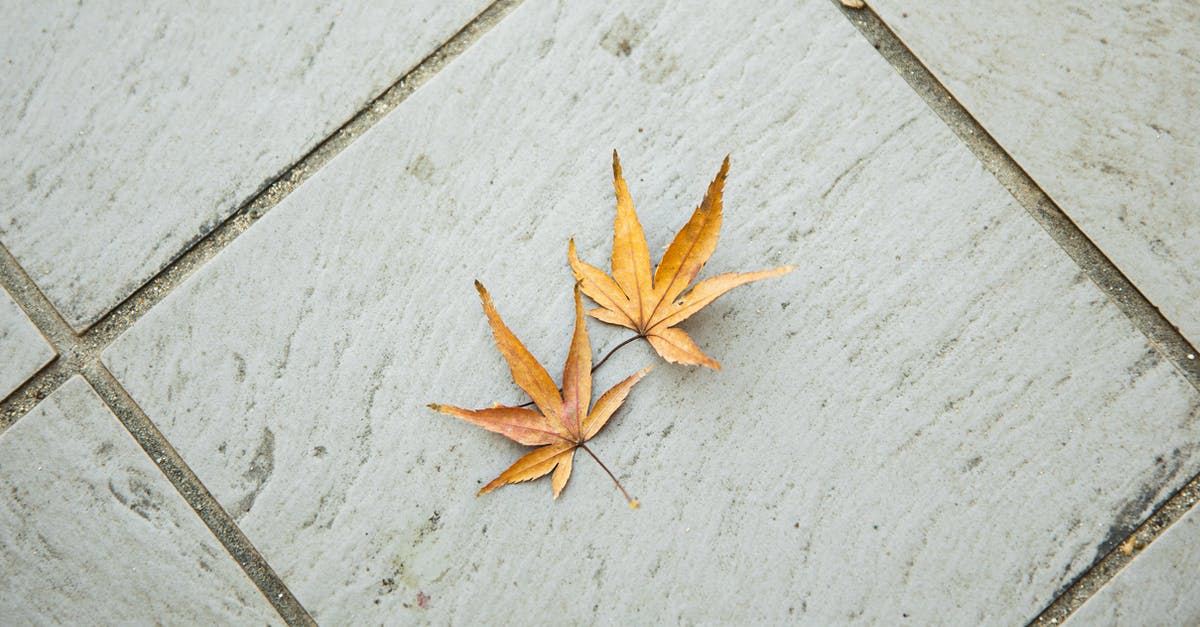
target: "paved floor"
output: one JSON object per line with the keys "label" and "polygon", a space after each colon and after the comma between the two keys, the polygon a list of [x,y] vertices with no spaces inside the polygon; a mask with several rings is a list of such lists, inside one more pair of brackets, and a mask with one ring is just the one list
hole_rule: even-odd
{"label": "paved floor", "polygon": [[[1200,496],[1200,273],[1200,126],[1200,15],[1190,3],[910,3],[882,0],[858,11],[827,0],[706,3],[484,1],[377,3],[369,10],[310,3],[108,14],[96,9],[13,8],[6,32],[0,156],[8,168],[0,226],[0,479],[0,614],[16,622],[203,623],[697,623],[1132,624],[1200,622],[1195,503]],[[722,241],[702,276],[794,263],[798,272],[734,291],[682,325],[723,370],[664,365],[644,344],[620,352],[595,375],[601,390],[648,363],[660,363],[591,445],[643,504],[631,513],[598,465],[582,456],[564,496],[552,502],[546,480],[474,497],[523,447],[425,408],[430,401],[477,407],[522,399],[493,345],[471,281],[484,281],[509,324],[553,373],[566,356],[572,308],[565,242],[573,236],[585,260],[606,259],[612,240],[611,149],[617,148],[654,257],[684,222],[726,154],[731,156]],[[628,336],[594,321],[589,328],[597,355]]]}

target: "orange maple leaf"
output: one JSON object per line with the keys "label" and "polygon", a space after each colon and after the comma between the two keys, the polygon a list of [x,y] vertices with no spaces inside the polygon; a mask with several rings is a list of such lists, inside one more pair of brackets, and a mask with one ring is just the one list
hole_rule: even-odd
{"label": "orange maple leaf", "polygon": [[568,247],[570,264],[583,292],[601,307],[586,312],[598,320],[632,329],[648,340],[657,353],[669,362],[720,369],[719,363],[706,355],[683,330],[674,327],[723,294],[743,284],[785,274],[796,268],[787,265],[764,271],[722,274],[699,281],[685,296],[679,297],[705,265],[716,248],[722,219],[722,193],[729,166],[728,156],[689,221],[676,235],[652,275],[648,246],[622,173],[618,156],[614,149],[613,156],[614,186],[617,200],[611,263],[612,276],[578,258],[573,239]]}
{"label": "orange maple leaf", "polygon": [[634,385],[651,370],[653,365],[638,371],[601,395],[589,412],[592,385],[591,350],[585,324],[579,285],[575,287],[575,327],[563,374],[563,387],[561,393],[546,370],[503,322],[485,288],[476,280],[476,286],[498,348],[508,364],[515,383],[528,393],[540,411],[521,407],[498,406],[486,409],[470,410],[448,405],[429,404],[430,408],[472,423],[526,445],[540,447],[524,456],[479,491],[479,496],[507,484],[537,479],[553,471],[552,488],[554,498],[558,497],[570,477],[575,450],[582,447],[611,477],[632,507],[638,506],[608,469],[585,444],[600,431],[623,402]]}

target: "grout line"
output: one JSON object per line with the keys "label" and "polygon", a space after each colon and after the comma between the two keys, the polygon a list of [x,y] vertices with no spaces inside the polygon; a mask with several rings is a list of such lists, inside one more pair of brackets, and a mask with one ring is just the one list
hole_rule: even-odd
{"label": "grout line", "polygon": [[522,0],[496,0],[294,164],[270,182],[209,233],[202,237],[89,329],[77,335],[6,248],[0,242],[0,282],[54,348],[57,356],[0,402],[0,435],[76,373],[83,376],[286,622],[293,625],[315,625],[314,620],[173,447],[102,362],[102,351],[154,306],[280,202],[455,59],[521,4]]}
{"label": "grout line", "polygon": [[[288,624],[316,624],[279,577],[114,376],[100,361],[100,352],[191,275],[446,66],[519,5],[522,0],[497,0],[293,165],[80,336],[75,334],[4,246],[0,245],[0,281],[59,354],[0,403],[0,434],[73,375],[82,374]],[[1200,360],[1195,349],[951,94],[871,9],[860,10],[838,7],[857,28],[1080,267],[1193,386],[1200,390]],[[1125,540],[1069,585],[1031,624],[1056,624],[1063,621],[1140,551],[1200,499],[1199,475],[1172,496]]]}
{"label": "grout line", "polygon": [[316,625],[316,623],[241,530],[235,521],[221,506],[147,416],[107,368],[96,359],[82,369],[83,376],[168,479],[285,621],[290,625]]}
{"label": "grout line", "polygon": [[100,352],[177,287],[203,264],[212,258],[286,197],[465,51],[518,6],[522,0],[496,0],[309,152],[262,189],[236,211],[93,325],[84,335],[89,348]]}
{"label": "grout line", "polygon": [[1200,392],[1200,354],[1180,332],[1070,219],[1054,201],[954,97],[870,8],[856,9],[843,8],[835,2],[850,21],[940,117],[994,176],[1078,265],[1081,269],[1195,389]]}
{"label": "grout line", "polygon": [[0,282],[25,314],[34,324],[54,350],[56,356],[21,384],[0,403],[0,435],[8,428],[78,371],[82,363],[78,339],[74,332],[7,249],[0,243]]}
{"label": "grout line", "polygon": [[286,622],[293,625],[316,625],[313,620],[242,532],[156,427],[99,359],[99,350],[89,350],[82,338],[78,337],[7,249],[0,244],[0,282],[53,346],[58,356],[26,381],[0,405],[0,434],[75,374],[82,375],[236,562]]}
{"label": "grout line", "polygon": [[[0,403],[0,434],[4,431],[87,362],[100,358],[102,351],[205,263],[210,260],[286,197],[472,45],[518,6],[522,0],[496,0],[309,152],[274,179],[211,231],[202,237],[112,310],[81,334],[76,334],[7,250],[0,243],[0,283],[7,287],[16,301],[60,354],[53,364],[67,360],[68,364],[42,369]],[[63,377],[57,368],[65,368],[70,372]]]}
{"label": "grout line", "polygon": [[1064,588],[1059,595],[1028,624],[1032,626],[1059,625],[1066,621],[1068,617],[1092,597],[1122,569],[1200,501],[1200,474],[1190,480],[1129,534],[1125,539]]}
{"label": "grout line", "polygon": [[[949,91],[871,8],[851,8],[833,0],[834,4],[939,116],[982,163],[1149,341],[1196,390],[1200,391],[1200,353],[1060,208],[1055,202]],[[1115,548],[1098,560],[1060,591],[1054,600],[1031,621],[1030,625],[1054,625],[1062,622],[1092,596],[1132,559],[1132,555],[1155,539],[1200,500],[1200,477],[1199,473],[1168,499]]]}
{"label": "grout line", "polygon": [[0,404],[0,434],[2,434],[18,420],[74,375],[75,371],[61,358],[56,358],[40,369],[14,390]]}
{"label": "grout line", "polygon": [[73,348],[76,343],[76,334],[7,249],[0,243],[0,280],[13,299],[36,326],[50,344],[63,356],[61,350]]}

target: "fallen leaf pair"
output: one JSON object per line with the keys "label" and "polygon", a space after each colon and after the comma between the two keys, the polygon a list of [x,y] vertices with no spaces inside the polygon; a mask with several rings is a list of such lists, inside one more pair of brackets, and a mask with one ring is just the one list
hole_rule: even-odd
{"label": "fallen leaf pair", "polygon": [[729,165],[728,156],[688,223],[676,235],[653,274],[647,244],[614,150],[613,157],[614,186],[617,201],[610,275],[578,258],[573,240],[569,244],[569,261],[577,281],[575,288],[575,328],[564,369],[561,390],[542,366],[503,322],[484,286],[475,282],[498,348],[508,364],[515,383],[527,393],[539,410],[504,406],[475,410],[431,403],[430,408],[473,423],[525,445],[540,447],[524,456],[479,491],[481,495],[506,484],[533,480],[552,472],[552,492],[556,499],[570,478],[575,450],[581,448],[603,467],[634,509],[638,506],[613,475],[585,444],[605,425],[635,385],[653,366],[642,369],[604,393],[589,411],[593,370],[591,350],[584,319],[580,290],[600,306],[586,313],[601,321],[630,328],[638,334],[629,340],[644,338],[667,362],[720,369],[719,363],[704,354],[684,331],[674,327],[720,296],[739,285],[792,272],[792,266],[747,273],[728,273],[702,280],[681,297],[714,252],[722,220],[722,193]]}

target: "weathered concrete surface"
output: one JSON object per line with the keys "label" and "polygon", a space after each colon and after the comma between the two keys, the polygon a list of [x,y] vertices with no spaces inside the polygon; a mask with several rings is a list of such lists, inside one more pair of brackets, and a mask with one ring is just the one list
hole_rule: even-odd
{"label": "weathered concrete surface", "polygon": [[81,377],[71,379],[30,413],[0,436],[0,569],[0,613],[6,624],[218,624],[281,623],[273,609]]}
{"label": "weathered concrete surface", "polygon": [[[109,365],[317,619],[337,624],[426,619],[436,622],[733,621],[1016,623],[1030,619],[1131,524],[1198,469],[1200,396],[1159,356],[846,21],[824,1],[770,3],[749,14],[730,1],[703,9],[627,1],[606,8],[561,2],[528,3],[292,195],[133,327],[104,356]],[[574,233],[585,258],[602,265],[611,237],[610,149],[618,146],[654,252],[683,223],[727,151],[733,154],[724,238],[705,274],[795,263],[801,271],[735,292],[683,325],[725,367],[720,373],[662,366],[643,382],[594,447],[643,501],[643,510],[630,513],[599,468],[582,457],[562,500],[552,504],[546,482],[472,495],[518,456],[522,447],[424,408],[431,401],[477,406],[521,400],[492,344],[470,280],[483,279],[512,327],[554,371],[566,356],[571,304],[565,240]],[[643,346],[620,354],[597,374],[600,390],[656,358]],[[592,324],[597,354],[626,335]]]}
{"label": "weathered concrete surface", "polygon": [[1200,558],[1200,515],[1193,509],[1152,544],[1084,605],[1069,621],[1071,625],[1187,625],[1200,624]]}
{"label": "weathered concrete surface", "polygon": [[0,399],[4,398],[55,356],[55,352],[33,324],[5,290],[0,287]]}
{"label": "weathered concrete surface", "polygon": [[1200,343],[1200,181],[1200,116],[1195,115],[1200,90],[1200,5],[1184,0],[1126,2],[1070,0],[1063,2],[976,2],[879,0],[869,3],[949,89],[1151,301],[1195,344]]}
{"label": "weathered concrete surface", "polygon": [[196,9],[168,2],[120,12],[104,5],[50,6],[40,3],[5,3],[0,70],[6,88],[0,94],[0,163],[7,174],[0,181],[0,239],[76,329],[90,325],[388,86],[487,5],[486,0],[394,1],[352,7],[322,2],[217,3]]}

